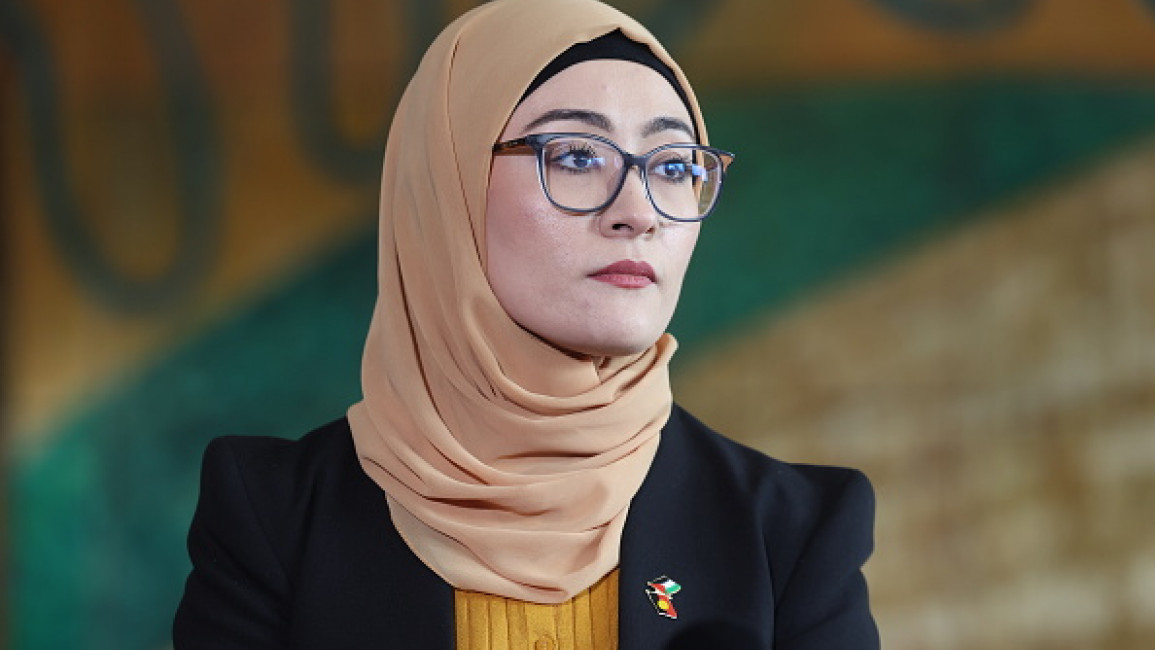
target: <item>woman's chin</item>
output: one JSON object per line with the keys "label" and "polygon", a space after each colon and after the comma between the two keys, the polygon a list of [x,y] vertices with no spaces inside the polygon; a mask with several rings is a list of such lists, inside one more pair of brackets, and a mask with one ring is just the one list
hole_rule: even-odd
{"label": "woman's chin", "polygon": [[660,339],[669,323],[669,319],[662,320],[634,315],[630,317],[619,314],[596,316],[592,315],[542,318],[542,314],[536,313],[525,319],[514,319],[520,327],[542,341],[572,357],[580,359],[635,356],[650,348]]}
{"label": "woman's chin", "polygon": [[654,345],[661,334],[655,337],[611,338],[563,340],[545,340],[552,346],[575,358],[596,358],[632,356],[642,353]]}

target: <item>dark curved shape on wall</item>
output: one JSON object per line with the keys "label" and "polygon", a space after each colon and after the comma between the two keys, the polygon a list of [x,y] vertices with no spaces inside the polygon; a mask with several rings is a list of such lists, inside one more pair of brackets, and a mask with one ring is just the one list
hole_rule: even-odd
{"label": "dark curved shape on wall", "polygon": [[[332,12],[330,0],[292,0],[288,4],[290,35],[290,111],[304,150],[321,169],[332,177],[351,183],[370,183],[377,179],[389,122],[385,120],[379,132],[367,141],[354,142],[341,132],[336,119],[332,67]],[[411,29],[406,30],[412,37],[408,44],[408,63],[414,70],[424,49],[436,33],[440,2],[408,0],[406,4]],[[393,106],[381,108],[392,112]]]}
{"label": "dark curved shape on wall", "polygon": [[1033,0],[870,0],[903,20],[934,31],[959,34],[983,33],[1005,28],[1015,23],[1033,7]]}
{"label": "dark curved shape on wall", "polygon": [[156,277],[144,279],[125,276],[108,257],[86,223],[69,174],[61,134],[60,99],[52,56],[41,29],[27,9],[14,0],[1,0],[0,5],[0,36],[17,59],[27,105],[34,172],[50,236],[79,285],[104,305],[120,311],[138,313],[162,310],[185,299],[205,278],[215,256],[220,227],[220,190],[221,158],[216,127],[206,85],[177,6],[170,0],[138,0],[137,5],[157,56],[178,170],[177,184],[180,226],[176,253],[166,269]]}

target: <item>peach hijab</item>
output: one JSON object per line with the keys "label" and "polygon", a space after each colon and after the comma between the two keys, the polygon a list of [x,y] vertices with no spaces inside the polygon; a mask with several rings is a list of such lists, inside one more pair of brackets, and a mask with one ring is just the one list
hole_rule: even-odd
{"label": "peach hijab", "polygon": [[386,493],[392,521],[410,548],[427,566],[454,587],[540,603],[564,602],[618,566],[620,540],[628,508],[651,464],[672,405],[667,366],[677,343],[666,333],[650,349],[631,357],[575,358],[524,330],[503,311],[485,277],[484,223],[492,147],[522,95],[539,70],[568,47],[616,30],[647,46],[674,71],[688,96],[703,143],[706,133],[691,88],[675,62],[644,27],[619,11],[593,0],[493,0],[465,14],[446,28],[429,48],[401,100],[392,123],[383,167],[379,225],[379,293],[362,360],[363,399],[347,412],[361,467]]}

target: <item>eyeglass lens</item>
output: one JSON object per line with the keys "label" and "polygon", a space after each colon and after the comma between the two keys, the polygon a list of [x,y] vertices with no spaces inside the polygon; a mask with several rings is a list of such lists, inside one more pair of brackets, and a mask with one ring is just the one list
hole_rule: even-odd
{"label": "eyeglass lens", "polygon": [[[542,150],[542,176],[546,190],[552,200],[563,208],[579,211],[589,211],[603,206],[620,187],[627,168],[620,152],[608,144],[597,140],[577,137],[564,137],[547,141]],[[650,155],[644,168],[649,194],[657,210],[677,219],[697,219],[709,213],[717,197],[722,177],[723,162],[716,154],[693,147],[676,145],[656,151]]]}

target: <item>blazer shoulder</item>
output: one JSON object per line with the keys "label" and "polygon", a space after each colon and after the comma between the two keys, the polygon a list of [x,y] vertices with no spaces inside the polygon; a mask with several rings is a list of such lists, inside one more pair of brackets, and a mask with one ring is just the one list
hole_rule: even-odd
{"label": "blazer shoulder", "polygon": [[433,647],[452,645],[452,589],[419,561],[393,527],[383,490],[364,473],[358,458],[347,419],[341,418],[294,440],[265,437],[230,436],[213,440],[206,449],[200,501],[190,532],[189,551],[194,564],[173,635],[183,641],[177,648],[266,648],[253,639],[273,639],[275,648],[360,647],[366,638],[395,638],[399,647],[419,647],[418,638],[442,637]]}
{"label": "blazer shoulder", "polygon": [[683,461],[690,460],[705,473],[754,499],[775,501],[778,515],[801,517],[827,508],[849,496],[852,502],[862,505],[873,504],[873,491],[869,481],[861,471],[846,467],[786,462],[728,438],[704,424],[684,409],[675,405],[669,426],[675,434],[669,442],[675,455]]}
{"label": "blazer shoulder", "polygon": [[722,436],[680,408],[675,408],[668,437],[668,466],[680,464],[689,467],[683,483],[713,510],[725,511],[756,528],[769,570],[774,606],[774,646],[791,650],[829,650],[834,648],[875,649],[879,647],[877,631],[870,613],[868,595],[861,569],[873,550],[874,492],[864,473],[851,468],[784,462]]}
{"label": "blazer shoulder", "polygon": [[346,460],[350,454],[354,455],[351,433],[348,422],[345,418],[340,418],[310,431],[298,439],[293,439],[265,436],[253,436],[233,435],[215,438],[208,443],[205,454],[206,462],[218,460],[223,457],[230,457],[241,466],[244,471],[258,471],[267,473],[291,475],[339,460]]}
{"label": "blazer shoulder", "polygon": [[860,470],[844,467],[785,462],[729,439],[714,431],[679,407],[675,412],[677,434],[671,442],[673,461],[693,468],[687,484],[709,501],[754,518],[761,531],[776,574],[775,591],[785,588],[796,567],[818,551],[848,560],[848,565],[861,565],[873,551],[875,500],[872,484]]}
{"label": "blazer shoulder", "polygon": [[185,591],[175,616],[173,631],[174,646],[181,649],[286,648],[293,607],[293,590],[297,577],[294,568],[298,536],[294,531],[314,492],[309,475],[316,475],[326,456],[341,454],[341,425],[339,420],[296,441],[272,438],[225,437],[212,440],[206,448],[202,465],[200,495],[188,536],[188,549],[193,568],[186,582]]}
{"label": "blazer shoulder", "polygon": [[202,467],[202,495],[217,492],[234,492],[250,505],[261,526],[274,538],[296,539],[296,533],[310,513],[312,504],[347,486],[350,481],[360,486],[370,480],[360,470],[347,420],[341,418],[313,430],[296,440],[261,436],[226,436],[213,439],[207,446]]}

